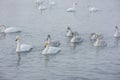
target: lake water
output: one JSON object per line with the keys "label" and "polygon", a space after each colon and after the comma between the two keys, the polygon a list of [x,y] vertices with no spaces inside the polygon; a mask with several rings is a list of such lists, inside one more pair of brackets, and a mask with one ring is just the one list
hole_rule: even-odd
{"label": "lake water", "polygon": [[[76,12],[74,13],[70,13],[66,12],[66,9],[72,7],[72,2],[73,4],[74,0],[55,0],[56,5],[51,8],[50,8],[48,4],[48,0],[44,0],[44,4],[47,8],[46,10],[42,11],[42,13],[37,9],[34,0],[0,0],[0,23],[7,25],[10,27],[18,27],[22,29],[22,33],[11,34],[7,34],[4,36],[0,38],[0,80],[120,80],[120,44],[119,46],[120,41],[119,40],[115,40],[113,36],[114,32],[114,26],[118,25],[119,27],[120,25],[120,0],[76,0],[77,3],[76,8]],[[57,40],[61,42],[61,52],[55,55],[42,55],[41,52],[43,45],[45,39],[48,34],[51,34],[53,40]],[[71,27],[73,31],[76,31],[80,33],[82,38],[84,38],[84,40],[82,44],[76,46],[76,48],[72,48],[70,44],[67,40],[65,36],[66,29],[69,25]],[[95,32],[103,34],[104,36],[105,41],[108,43],[107,47],[103,48],[97,48],[92,46],[89,39],[89,35],[91,32]],[[18,59],[18,55],[15,53],[16,45],[15,38],[18,34],[21,38],[21,43],[27,43],[34,46],[31,52],[25,53],[21,53]],[[88,8],[88,4],[92,4],[94,6],[100,10],[96,13],[89,13]]]}

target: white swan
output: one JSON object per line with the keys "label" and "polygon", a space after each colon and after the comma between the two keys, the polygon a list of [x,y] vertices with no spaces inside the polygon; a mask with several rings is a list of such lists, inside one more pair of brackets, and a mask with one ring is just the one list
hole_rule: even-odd
{"label": "white swan", "polygon": [[120,32],[118,26],[115,26],[115,30],[114,37],[119,38],[120,36]]}
{"label": "white swan", "polygon": [[61,50],[59,49],[61,48],[57,47],[50,46],[49,42],[47,45],[46,43],[46,46],[42,52],[42,54],[54,54],[59,52]]}
{"label": "white swan", "polygon": [[17,42],[16,52],[26,52],[31,50],[32,48],[32,46],[30,45],[24,44],[20,44],[20,37],[18,36],[16,36],[16,44]]}
{"label": "white swan", "polygon": [[21,32],[21,29],[20,28],[12,27],[6,28],[6,26],[4,25],[0,25],[1,31],[2,32],[6,33],[10,33]]}
{"label": "white swan", "polygon": [[67,27],[66,37],[67,36],[68,37],[72,37],[72,31],[70,27]]}
{"label": "white swan", "polygon": [[88,5],[88,8],[89,12],[97,12],[99,10],[97,8],[90,5]]}
{"label": "white swan", "polygon": [[49,35],[48,34],[45,42],[45,48],[47,44],[48,45],[49,43],[49,46],[58,47],[60,46],[60,42],[58,41],[51,41],[51,36]]}
{"label": "white swan", "polygon": [[73,5],[73,7],[71,8],[69,8],[65,11],[70,12],[75,12],[75,6],[78,4],[74,2]]}
{"label": "white swan", "polygon": [[75,33],[72,33],[72,37],[70,41],[70,42],[75,43],[79,43],[83,41],[83,39]]}
{"label": "white swan", "polygon": [[93,44],[93,46],[98,47],[102,47],[107,46],[107,43],[102,39],[98,37],[97,38],[96,40]]}

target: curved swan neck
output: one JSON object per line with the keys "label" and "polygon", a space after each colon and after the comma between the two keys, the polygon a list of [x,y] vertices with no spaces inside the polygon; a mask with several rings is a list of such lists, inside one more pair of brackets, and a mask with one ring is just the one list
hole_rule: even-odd
{"label": "curved swan neck", "polygon": [[76,5],[76,4],[74,1],[73,6],[74,9]]}
{"label": "curved swan neck", "polygon": [[16,51],[19,51],[20,49],[20,41],[18,39],[16,42],[17,44]]}
{"label": "curved swan neck", "polygon": [[119,28],[115,28],[115,31],[118,32],[119,32]]}

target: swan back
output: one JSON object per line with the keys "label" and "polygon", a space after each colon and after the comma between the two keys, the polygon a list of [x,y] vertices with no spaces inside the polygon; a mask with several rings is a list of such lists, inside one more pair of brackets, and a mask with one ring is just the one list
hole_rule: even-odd
{"label": "swan back", "polygon": [[16,48],[16,52],[26,52],[31,50],[32,48],[32,46],[30,45],[24,44],[20,44],[20,37],[18,36],[16,36],[17,47]]}
{"label": "swan back", "polygon": [[13,27],[9,27],[11,28],[6,28],[4,32],[6,33],[10,33],[21,32],[21,29],[19,28]]}

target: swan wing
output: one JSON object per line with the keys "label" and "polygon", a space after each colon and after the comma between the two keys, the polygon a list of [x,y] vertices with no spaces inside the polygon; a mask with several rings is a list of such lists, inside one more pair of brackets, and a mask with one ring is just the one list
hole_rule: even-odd
{"label": "swan wing", "polygon": [[60,45],[60,42],[58,41],[52,41],[50,44],[50,46],[57,47],[61,46]]}
{"label": "swan wing", "polygon": [[50,47],[45,48],[42,53],[43,54],[54,54],[59,52],[60,50],[60,48],[56,47],[48,46]]}
{"label": "swan wing", "polygon": [[14,27],[9,27],[11,28],[6,28],[5,33],[12,33],[17,32],[21,32],[21,29]]}
{"label": "swan wing", "polygon": [[22,52],[29,51],[33,48],[32,47],[31,45],[23,44],[20,46],[20,51]]}
{"label": "swan wing", "polygon": [[74,12],[76,10],[73,8],[69,8],[65,11],[70,12]]}

